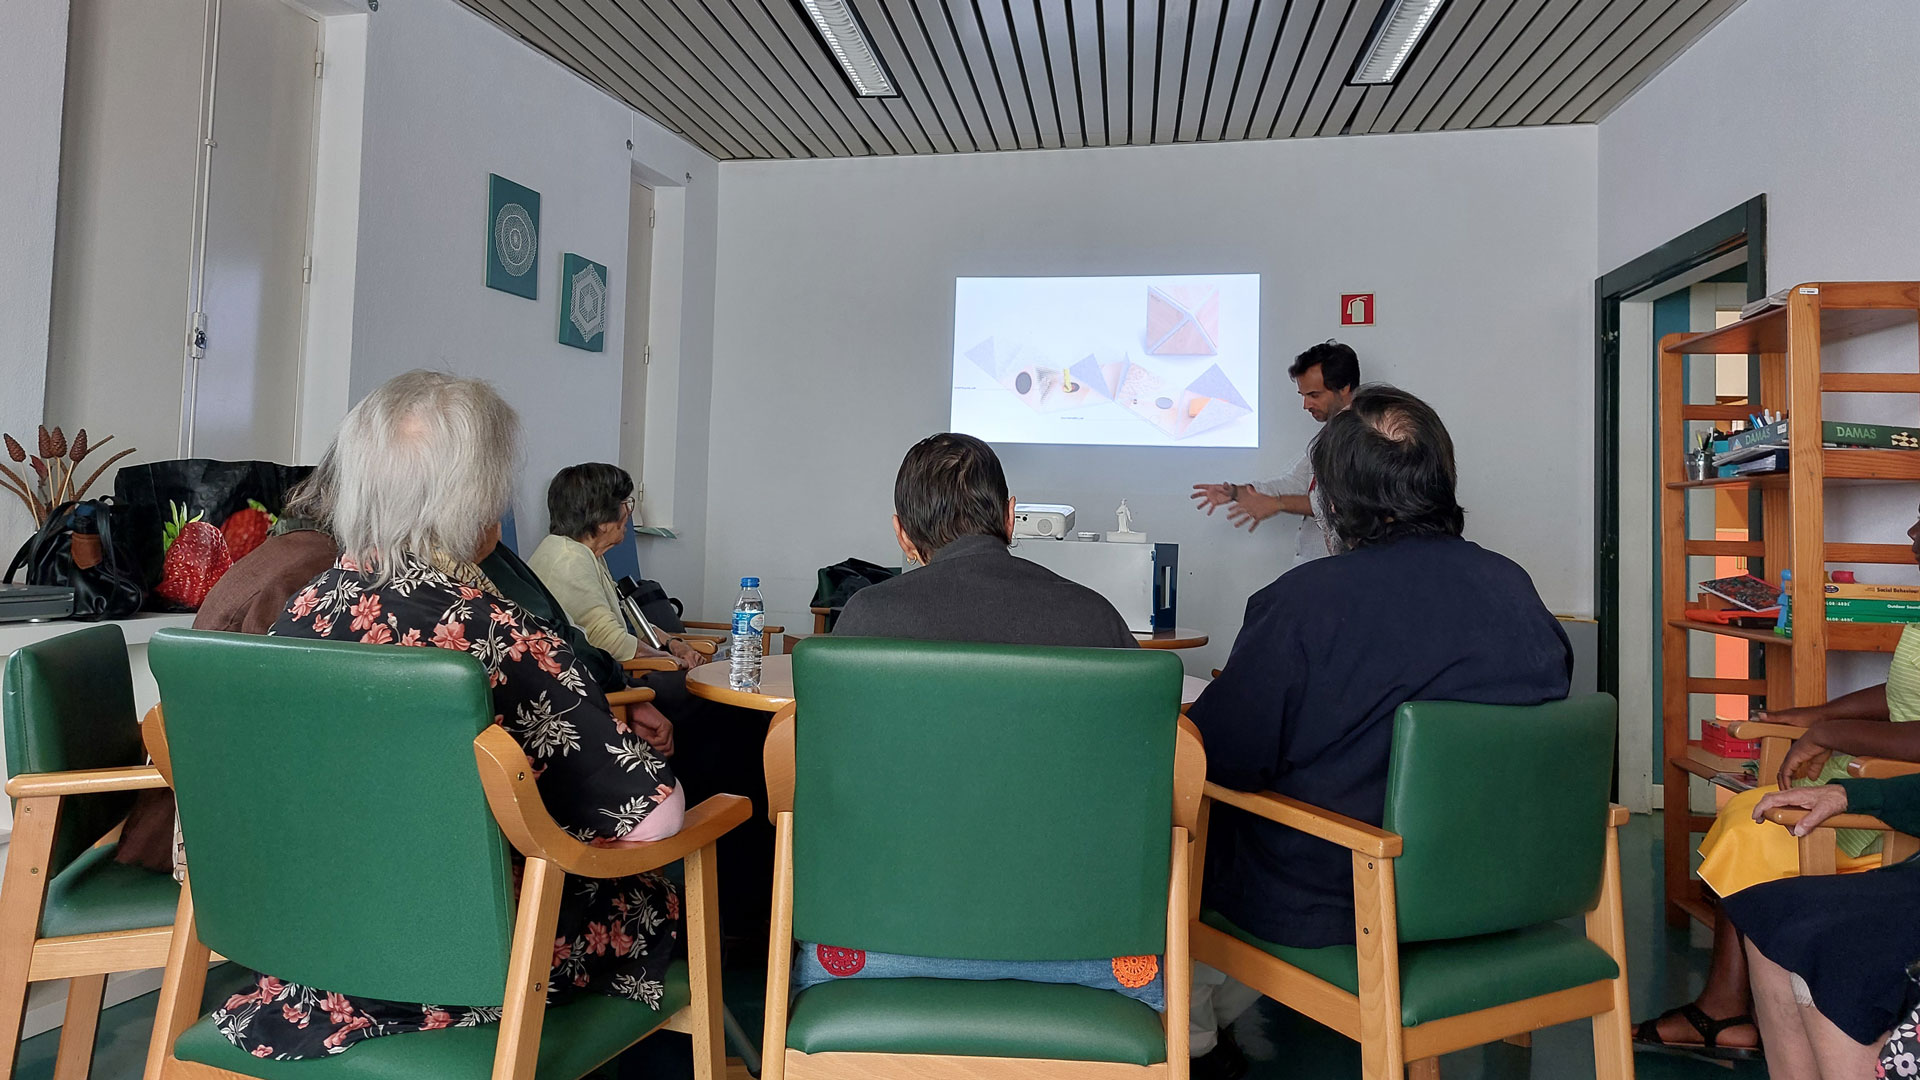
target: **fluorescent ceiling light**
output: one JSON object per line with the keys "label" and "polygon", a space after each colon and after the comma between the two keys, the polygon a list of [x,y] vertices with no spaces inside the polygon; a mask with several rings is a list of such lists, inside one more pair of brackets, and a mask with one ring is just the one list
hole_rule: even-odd
{"label": "fluorescent ceiling light", "polygon": [[801,4],[857,95],[864,97],[893,97],[898,93],[859,21],[848,0],[800,0]]}
{"label": "fluorescent ceiling light", "polygon": [[1390,84],[1397,79],[1406,61],[1429,27],[1445,0],[1388,0],[1349,82],[1354,85],[1371,85]]}

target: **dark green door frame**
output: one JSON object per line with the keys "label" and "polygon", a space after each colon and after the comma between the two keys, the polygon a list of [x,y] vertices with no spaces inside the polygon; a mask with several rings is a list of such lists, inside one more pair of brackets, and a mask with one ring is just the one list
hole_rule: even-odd
{"label": "dark green door frame", "polygon": [[1620,447],[1620,301],[1743,247],[1748,251],[1747,294],[1750,301],[1767,295],[1765,272],[1766,197],[1763,193],[1598,278],[1595,284],[1596,363],[1595,372],[1595,601],[1598,636],[1597,677],[1600,690],[1618,695],[1619,628],[1619,489],[1618,455]]}

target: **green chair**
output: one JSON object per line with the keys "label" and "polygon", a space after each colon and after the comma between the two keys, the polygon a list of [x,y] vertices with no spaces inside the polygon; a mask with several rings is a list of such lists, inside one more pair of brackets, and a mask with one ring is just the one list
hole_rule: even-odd
{"label": "green chair", "polygon": [[[1357,947],[1293,948],[1259,940],[1211,910],[1202,910],[1192,928],[1192,956],[1360,1043],[1366,1080],[1438,1075],[1438,1055],[1592,1016],[1597,1077],[1626,1080],[1633,1077],[1617,831],[1627,812],[1609,804],[1617,708],[1609,695],[1589,695],[1531,707],[1498,707],[1449,702],[1407,703],[1396,714],[1383,825],[1380,829],[1276,794],[1239,792],[1208,784],[1201,817],[1203,838],[1212,803],[1223,803],[1351,850]],[[1584,935],[1560,923],[1584,915]]]}
{"label": "green chair", "polygon": [[[1205,773],[1199,739],[1178,715],[1183,670],[1177,658],[1161,652],[932,643],[815,637],[794,651],[795,702],[776,716],[766,742],[766,771],[777,839],[762,1080],[857,1077],[1186,1077],[1190,974],[1186,951],[1189,838]],[[924,979],[850,979],[813,986],[788,1001],[795,938],[837,947],[922,956],[1017,961],[1164,957],[1166,1014],[1120,994],[1087,986]]]}
{"label": "green chair", "polygon": [[115,830],[125,819],[139,789],[165,787],[159,772],[147,763],[135,709],[126,643],[119,626],[93,626],[19,648],[6,661],[2,691],[9,793],[14,799],[14,823],[0,895],[0,1080],[12,1076],[31,982],[68,979],[69,987],[55,1075],[60,1080],[80,1080],[88,1073],[107,974],[158,967],[166,960],[179,889],[171,876],[116,862]]}
{"label": "green chair", "polygon": [[[457,652],[169,630],[156,635],[149,652],[166,712],[148,718],[146,736],[156,764],[175,788],[189,856],[145,1077],[341,1080],[582,1077],[660,1027],[692,1034],[699,1080],[716,1080],[723,1072],[713,844],[750,814],[747,799],[719,795],[688,811],[684,829],[669,839],[617,848],[593,847],[572,839],[547,815],[521,747],[497,725],[486,674],[472,657]],[[661,1009],[589,993],[549,1011],[544,1002],[564,874],[601,878],[633,874],[684,861],[687,959],[672,969]],[[394,1000],[505,1007],[498,1027],[456,1028],[371,1039],[334,1058],[287,1062],[255,1058],[229,1044],[200,1013],[209,946],[250,968],[330,991]],[[510,871],[508,842],[527,857],[517,900]]]}

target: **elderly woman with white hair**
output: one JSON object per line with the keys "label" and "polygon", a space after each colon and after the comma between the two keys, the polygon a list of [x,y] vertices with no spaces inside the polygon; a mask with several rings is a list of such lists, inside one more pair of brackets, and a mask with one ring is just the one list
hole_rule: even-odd
{"label": "elderly woman with white hair", "polygon": [[[611,711],[601,690],[553,627],[501,595],[476,565],[496,546],[517,460],[518,420],[511,408],[483,381],[420,371],[397,376],[352,409],[338,434],[332,528],[342,548],[337,562],[292,598],[271,633],[281,636],[454,649],[474,655],[490,673],[498,722],[525,748],[548,812],[573,835],[587,841],[650,840],[673,834],[681,825],[685,795],[665,760]],[[681,907],[674,885],[656,874],[596,882],[567,879],[558,921],[549,999],[585,990],[659,1005],[666,970],[678,944]],[[386,1001],[342,995],[260,974],[250,992],[235,995],[214,1016],[217,1028],[235,1045],[265,1058],[294,1059],[340,1053],[365,1038],[498,1020],[499,1009]]]}

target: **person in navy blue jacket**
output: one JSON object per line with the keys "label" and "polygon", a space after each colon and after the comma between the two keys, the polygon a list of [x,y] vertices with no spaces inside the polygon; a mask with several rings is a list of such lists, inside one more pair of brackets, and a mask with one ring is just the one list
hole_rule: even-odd
{"label": "person in navy blue jacket", "polygon": [[[1381,823],[1395,711],[1409,700],[1444,700],[1526,706],[1566,697],[1573,663],[1568,639],[1521,566],[1462,538],[1464,512],[1457,501],[1454,446],[1433,408],[1396,387],[1372,386],[1357,392],[1350,408],[1330,420],[1313,448],[1314,470],[1328,501],[1331,522],[1347,553],[1299,565],[1252,596],[1226,666],[1189,711],[1205,740],[1209,780],[1237,790],[1274,792],[1375,825]],[[1256,938],[1311,949],[1355,942],[1350,853],[1336,845],[1216,804],[1209,829],[1202,902]],[[1195,965],[1192,1036],[1197,1076],[1234,1075],[1243,1066],[1236,1047],[1216,1035],[1258,996],[1205,965]]]}

